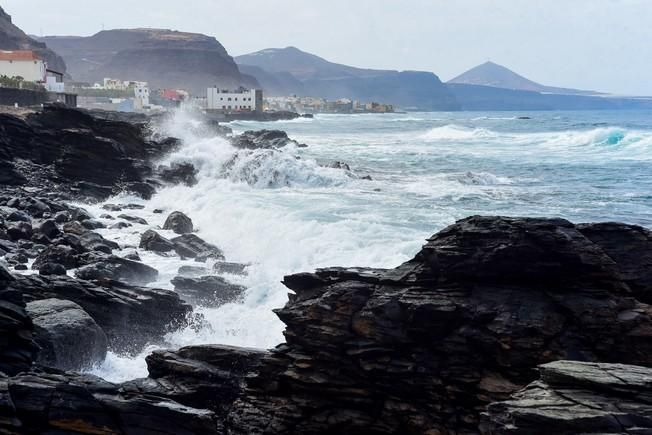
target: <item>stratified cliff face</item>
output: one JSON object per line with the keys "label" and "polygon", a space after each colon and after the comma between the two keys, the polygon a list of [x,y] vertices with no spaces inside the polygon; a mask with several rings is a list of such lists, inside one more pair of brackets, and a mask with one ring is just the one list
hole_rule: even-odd
{"label": "stratified cliff face", "polygon": [[48,48],[45,43],[37,41],[31,38],[19,28],[13,24],[11,16],[4,11],[0,5],[0,49],[5,50],[33,50],[47,62],[49,68],[66,73],[66,65],[63,59],[53,51]]}
{"label": "stratified cliff face", "polygon": [[157,29],[104,30],[90,37],[46,37],[41,39],[63,56],[69,66],[69,72],[75,80],[89,82],[101,81],[105,77],[149,82],[152,88],[182,88],[198,93],[205,93],[205,87],[217,85],[231,88],[247,83],[248,78],[241,75],[233,59],[215,38],[199,34]]}

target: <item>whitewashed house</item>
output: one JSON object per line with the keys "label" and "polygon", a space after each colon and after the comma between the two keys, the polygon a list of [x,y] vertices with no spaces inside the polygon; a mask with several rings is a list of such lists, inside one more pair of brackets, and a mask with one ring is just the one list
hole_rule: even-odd
{"label": "whitewashed house", "polygon": [[47,67],[45,62],[36,55],[33,51],[27,50],[5,51],[0,49],[0,74],[11,78],[16,77],[21,77],[26,81],[41,83],[45,82],[46,78],[46,71]]}

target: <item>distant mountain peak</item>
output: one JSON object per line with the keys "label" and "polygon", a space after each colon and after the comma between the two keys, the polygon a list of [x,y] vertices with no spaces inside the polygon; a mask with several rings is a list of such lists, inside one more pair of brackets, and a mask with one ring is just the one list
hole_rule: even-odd
{"label": "distant mountain peak", "polygon": [[462,84],[484,86],[516,90],[561,94],[586,95],[595,95],[598,93],[591,91],[586,91],[575,89],[555,87],[543,85],[533,81],[515,72],[504,66],[491,61],[487,61],[477,66],[472,68],[447,82],[451,84]]}

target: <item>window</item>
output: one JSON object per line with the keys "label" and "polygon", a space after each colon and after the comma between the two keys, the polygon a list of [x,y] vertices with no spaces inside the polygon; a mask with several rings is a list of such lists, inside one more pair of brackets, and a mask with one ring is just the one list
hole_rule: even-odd
{"label": "window", "polygon": [[232,100],[230,96],[228,99],[228,101],[231,101]]}

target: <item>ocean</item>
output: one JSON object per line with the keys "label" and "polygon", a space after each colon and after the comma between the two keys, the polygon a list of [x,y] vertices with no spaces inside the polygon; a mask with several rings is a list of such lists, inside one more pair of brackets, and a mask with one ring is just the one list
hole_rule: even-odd
{"label": "ocean", "polygon": [[[237,151],[224,139],[196,133],[196,120],[181,111],[160,132],[182,138],[183,146],[161,163],[191,161],[198,169],[198,185],[163,188],[149,201],[127,196],[111,198],[108,203],[140,203],[146,208],[128,213],[145,218],[149,223],[121,230],[100,229],[101,234],[124,245],[137,246],[143,230],[162,225],[168,213],[178,209],[192,218],[199,236],[223,249],[228,260],[250,264],[248,276],[226,276],[229,280],[248,287],[245,302],[214,308],[195,308],[204,317],[202,328],[190,327],[168,334],[166,347],[213,343],[269,348],[283,341],[283,325],[271,310],[284,305],[288,290],[280,283],[284,275],[329,266],[393,267],[413,257],[427,238],[458,219],[477,214],[490,215],[562,217],[575,222],[620,221],[652,227],[652,111],[591,112],[481,112],[327,115],[276,123],[236,122],[230,124],[236,133],[260,129],[280,129],[308,147],[288,147],[281,150]],[[109,354],[105,362],[91,371],[114,382],[147,375],[144,357],[156,347],[152,345],[136,356]],[[160,271],[159,280],[151,285],[169,289],[180,265],[197,263],[140,251],[142,260]],[[85,207],[97,216],[105,212],[99,204]],[[153,209],[165,209],[165,214],[154,214]],[[172,237],[172,232],[159,231],[162,235]]]}

